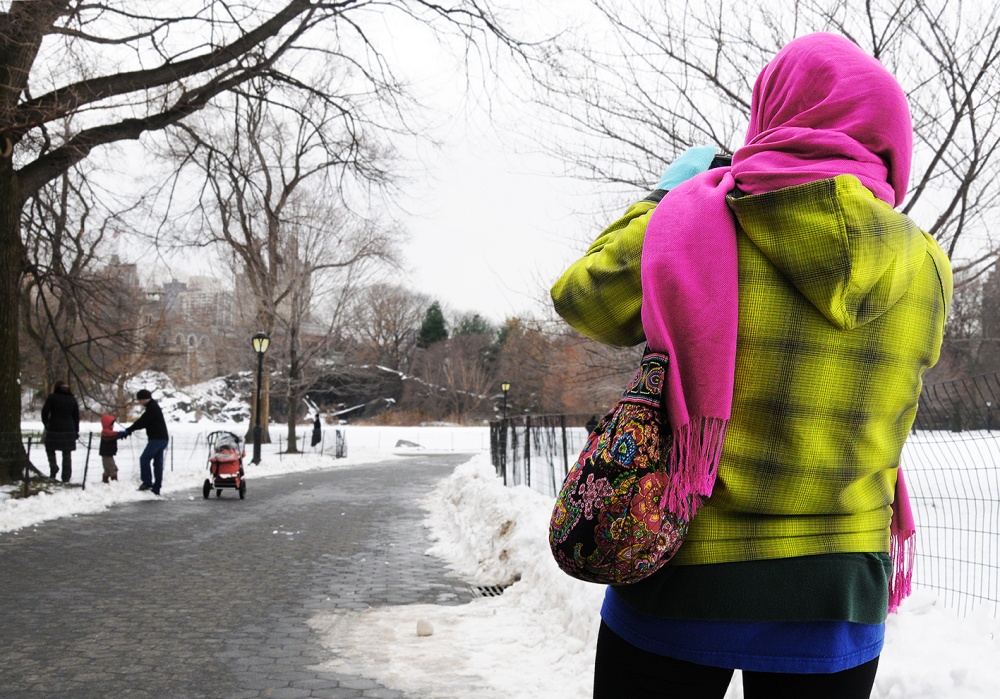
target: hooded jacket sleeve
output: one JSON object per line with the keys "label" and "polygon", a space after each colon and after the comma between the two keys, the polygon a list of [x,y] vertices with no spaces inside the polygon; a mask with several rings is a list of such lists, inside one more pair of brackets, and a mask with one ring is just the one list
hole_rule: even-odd
{"label": "hooded jacket sleeve", "polygon": [[665,193],[661,190],[657,190],[646,199],[630,206],[623,216],[606,228],[590,246],[583,257],[570,265],[550,290],[556,312],[571,326],[586,336],[608,345],[626,347],[641,344],[645,338],[641,317],[641,254],[647,224],[659,200]]}

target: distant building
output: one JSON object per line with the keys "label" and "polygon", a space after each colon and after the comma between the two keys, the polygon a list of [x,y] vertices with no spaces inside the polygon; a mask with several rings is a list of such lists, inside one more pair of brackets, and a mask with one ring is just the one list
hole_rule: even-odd
{"label": "distant building", "polygon": [[162,284],[160,288],[150,293],[151,310],[158,311],[161,316],[162,331],[158,332],[155,346],[159,359],[157,368],[171,376],[178,385],[188,385],[233,372],[233,349],[238,338],[234,328],[234,293],[223,288],[217,279],[197,275],[184,282],[175,280]]}

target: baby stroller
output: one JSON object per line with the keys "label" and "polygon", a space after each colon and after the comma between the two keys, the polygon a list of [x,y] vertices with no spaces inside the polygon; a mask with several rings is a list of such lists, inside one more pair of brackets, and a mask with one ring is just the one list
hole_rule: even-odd
{"label": "baby stroller", "polygon": [[203,486],[203,496],[206,500],[210,494],[211,490],[215,489],[217,497],[221,497],[222,489],[237,489],[240,499],[245,499],[246,485],[244,478],[243,459],[245,452],[241,438],[232,432],[224,431],[215,431],[207,435],[207,441],[209,448],[209,467],[211,478],[206,479]]}

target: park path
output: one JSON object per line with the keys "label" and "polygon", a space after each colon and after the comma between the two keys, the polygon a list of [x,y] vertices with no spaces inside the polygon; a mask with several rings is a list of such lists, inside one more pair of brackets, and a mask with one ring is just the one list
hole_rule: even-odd
{"label": "park path", "polygon": [[170,493],[167,497],[124,504],[98,514],[64,518],[0,536],[0,697],[7,699],[109,699],[118,698],[194,699],[403,698],[403,694],[362,678],[329,673],[318,666],[329,656],[307,621],[318,612],[412,603],[462,604],[475,597],[471,587],[447,572],[442,561],[424,554],[430,544],[418,501],[468,456],[449,456],[375,463],[338,470],[304,472],[256,480],[249,466],[247,499],[241,501],[232,490],[204,501],[200,491]]}

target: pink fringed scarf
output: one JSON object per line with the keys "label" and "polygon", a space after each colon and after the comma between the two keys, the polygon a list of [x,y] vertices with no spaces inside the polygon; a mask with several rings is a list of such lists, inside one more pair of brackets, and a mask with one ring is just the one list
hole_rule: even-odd
{"label": "pink fringed scarf", "polygon": [[[676,187],[658,205],[648,224],[642,255],[642,319],[648,345],[671,356],[665,404],[674,433],[671,482],[663,501],[671,512],[684,517],[692,516],[703,498],[712,494],[733,399],[738,306],[738,273],[735,225],[725,197],[737,187],[746,194],[758,194],[845,174],[855,175],[875,196],[897,207],[905,196],[912,150],[912,124],[903,89],[881,64],[843,37],[819,33],[796,39],[783,48],[759,75],[753,90],[749,129],[744,146],[734,154],[732,167],[712,169]],[[914,526],[904,481],[899,471],[890,533],[894,571],[890,587],[890,609],[894,610],[911,589]]]}
{"label": "pink fringed scarf", "polygon": [[903,599],[910,595],[912,588],[912,577],[914,566],[916,529],[902,468],[898,468],[897,474],[896,488],[892,511],[890,553],[893,564],[893,573],[890,582],[889,612],[896,612]]}

